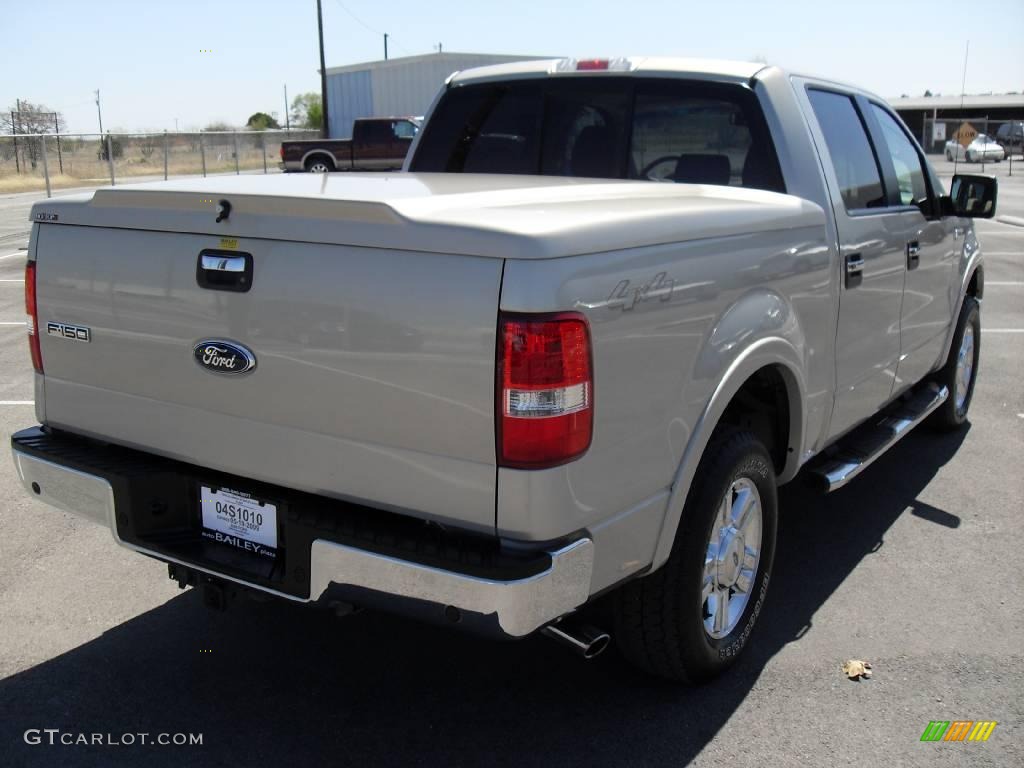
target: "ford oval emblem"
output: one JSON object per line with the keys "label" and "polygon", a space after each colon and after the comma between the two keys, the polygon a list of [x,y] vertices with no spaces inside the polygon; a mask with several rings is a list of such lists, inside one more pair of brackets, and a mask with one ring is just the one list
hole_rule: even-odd
{"label": "ford oval emblem", "polygon": [[242,374],[250,371],[256,367],[256,359],[252,352],[239,344],[219,339],[206,339],[197,343],[194,348],[194,358],[198,365],[211,372],[221,374]]}

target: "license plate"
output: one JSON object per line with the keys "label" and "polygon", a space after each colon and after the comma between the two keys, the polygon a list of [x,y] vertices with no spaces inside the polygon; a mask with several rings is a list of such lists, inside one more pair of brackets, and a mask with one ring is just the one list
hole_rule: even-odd
{"label": "license plate", "polygon": [[200,502],[202,514],[203,536],[208,539],[271,558],[275,558],[278,541],[277,522],[277,507],[272,503],[261,501],[248,494],[223,488],[215,490],[207,486],[200,486]]}

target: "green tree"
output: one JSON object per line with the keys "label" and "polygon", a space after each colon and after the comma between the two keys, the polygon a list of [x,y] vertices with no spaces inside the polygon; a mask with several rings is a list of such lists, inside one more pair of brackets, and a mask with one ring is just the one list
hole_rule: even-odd
{"label": "green tree", "polygon": [[206,126],[203,130],[209,132],[225,132],[234,130],[233,126],[230,125],[223,121],[213,121]]}
{"label": "green tree", "polygon": [[321,95],[315,92],[309,92],[295,96],[293,100],[291,109],[292,123],[298,127],[313,129],[321,129],[323,114]]}
{"label": "green tree", "polygon": [[281,129],[279,123],[269,114],[261,112],[256,112],[247,119],[246,127],[250,130],[260,131],[270,129]]}

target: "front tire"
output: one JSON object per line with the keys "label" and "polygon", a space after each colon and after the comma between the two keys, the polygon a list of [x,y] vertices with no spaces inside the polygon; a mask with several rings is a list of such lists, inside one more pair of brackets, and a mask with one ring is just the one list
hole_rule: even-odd
{"label": "front tire", "polygon": [[714,436],[700,462],[682,516],[671,555],[663,567],[648,576],[626,583],[616,594],[615,611],[616,638],[624,655],[632,664],[649,673],[675,681],[698,683],[712,679],[730,667],[746,646],[763,604],[774,558],[777,518],[776,478],[772,461],[763,444],[749,432],[727,427]]}
{"label": "front tire", "polygon": [[980,359],[980,308],[976,298],[967,295],[964,300],[946,363],[934,377],[937,383],[948,388],[949,394],[946,400],[930,417],[929,424],[942,431],[958,430],[965,423],[975,387]]}

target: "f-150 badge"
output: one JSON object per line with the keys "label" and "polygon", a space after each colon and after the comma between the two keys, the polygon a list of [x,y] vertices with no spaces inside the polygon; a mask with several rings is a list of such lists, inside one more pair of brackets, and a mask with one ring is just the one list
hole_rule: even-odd
{"label": "f-150 badge", "polygon": [[194,348],[194,360],[203,368],[214,373],[223,374],[242,374],[250,371],[256,367],[256,358],[250,350],[238,344],[224,340],[216,339],[207,339],[197,343]]}
{"label": "f-150 badge", "polygon": [[84,342],[91,342],[91,330],[87,327],[55,322],[47,322],[47,335],[51,336],[55,336],[66,339]]}

